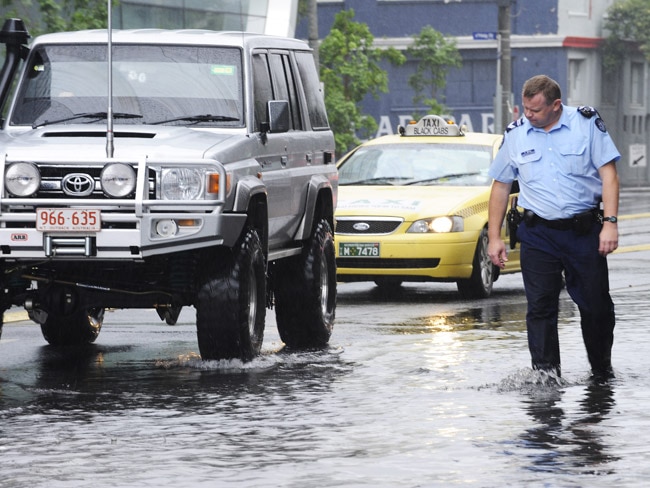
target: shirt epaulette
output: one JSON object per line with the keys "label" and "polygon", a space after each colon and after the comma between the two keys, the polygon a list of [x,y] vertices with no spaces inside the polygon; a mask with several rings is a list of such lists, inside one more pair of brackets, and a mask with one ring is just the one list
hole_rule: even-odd
{"label": "shirt epaulette", "polygon": [[582,115],[587,118],[593,118],[591,117],[596,116],[600,117],[598,112],[594,107],[588,106],[581,106],[576,110]]}
{"label": "shirt epaulette", "polygon": [[506,129],[506,133],[509,132],[514,129],[523,125],[524,123],[524,118],[523,116],[518,119],[514,121],[509,124],[508,125]]}
{"label": "shirt epaulette", "polygon": [[605,124],[597,110],[595,108],[588,106],[581,106],[576,110],[582,115],[587,118],[591,119],[592,117],[596,116],[595,123],[596,126],[601,132],[606,133],[607,131]]}

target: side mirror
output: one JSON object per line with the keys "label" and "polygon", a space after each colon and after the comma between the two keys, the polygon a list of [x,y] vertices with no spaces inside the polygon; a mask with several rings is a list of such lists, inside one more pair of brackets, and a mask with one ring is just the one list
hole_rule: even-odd
{"label": "side mirror", "polygon": [[287,132],[290,128],[290,118],[289,105],[288,101],[282,100],[280,101],[269,101],[267,107],[269,126],[269,132],[276,133]]}

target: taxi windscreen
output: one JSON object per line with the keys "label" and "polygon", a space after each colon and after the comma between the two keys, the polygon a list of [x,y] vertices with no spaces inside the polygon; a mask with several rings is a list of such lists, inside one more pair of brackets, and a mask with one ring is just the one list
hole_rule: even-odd
{"label": "taxi windscreen", "polygon": [[339,168],[339,185],[391,185],[395,186],[418,185],[473,186],[488,186],[491,182],[488,171],[492,158],[492,147],[486,146],[459,144],[392,144],[359,147]]}

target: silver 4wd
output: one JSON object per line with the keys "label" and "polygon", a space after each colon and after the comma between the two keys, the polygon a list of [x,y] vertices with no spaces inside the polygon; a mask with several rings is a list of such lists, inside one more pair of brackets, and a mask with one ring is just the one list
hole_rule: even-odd
{"label": "silver 4wd", "polygon": [[13,306],[24,306],[50,345],[70,345],[94,342],[101,328],[106,308],[154,308],[170,326],[175,323],[183,306],[195,307],[199,351],[204,359],[240,358],[247,361],[260,352],[267,308],[274,305],[280,338],[291,348],[321,347],[328,344],[335,314],[336,276],[332,229],[337,187],[333,134],[329,128],[316,69],[310,49],[302,41],[249,34],[187,30],[89,31],[43,35],[27,45],[29,36],[21,20],[9,19],[0,35],[8,50],[0,77],[0,96],[5,115],[0,136],[0,313]]}

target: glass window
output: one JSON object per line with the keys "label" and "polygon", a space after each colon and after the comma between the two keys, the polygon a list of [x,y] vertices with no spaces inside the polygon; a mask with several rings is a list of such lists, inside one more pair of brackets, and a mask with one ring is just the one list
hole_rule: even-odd
{"label": "glass window", "polygon": [[114,19],[116,27],[123,29],[147,27],[153,26],[172,29],[185,28],[193,28],[217,30],[237,30],[263,33],[265,28],[268,5],[268,0],[221,0],[217,2],[201,0],[121,0],[114,10]]}
{"label": "glass window", "polygon": [[485,186],[490,184],[491,180],[487,173],[491,162],[492,147],[486,146],[479,146],[460,144],[394,144],[390,145],[380,145],[362,146],[339,167],[339,185],[436,185],[459,186]]}
{"label": "glass window", "polygon": [[321,86],[314,60],[311,52],[296,52],[296,58],[306,98],[307,106],[312,129],[316,130],[329,128]]}
{"label": "glass window", "polygon": [[299,107],[294,78],[288,54],[270,54],[271,69],[277,90],[275,97],[276,100],[285,100],[289,102],[290,106],[291,127],[298,130],[302,129],[302,124]]}
{"label": "glass window", "polygon": [[255,53],[252,58],[253,79],[254,113],[255,120],[254,125],[256,131],[260,131],[262,122],[268,122],[267,117],[267,109],[268,101],[274,100],[268,61],[266,53]]}
{"label": "glass window", "polygon": [[642,105],[644,102],[644,64],[640,62],[632,62],[631,65],[630,88],[630,102],[634,105]]}
{"label": "glass window", "polygon": [[[115,123],[162,123],[187,124],[189,120],[177,120],[195,117],[190,122],[206,126],[243,126],[243,104],[241,54],[240,49],[165,45],[113,45],[113,109],[116,115]],[[59,122],[68,117],[75,117],[71,122],[91,123],[95,120],[80,120],[78,115],[86,113],[106,112],[108,91],[107,80],[106,45],[56,45],[40,47],[29,60],[29,76],[21,86],[16,109],[10,122],[15,125],[26,125]],[[196,116],[212,116],[199,121]]]}
{"label": "glass window", "polygon": [[584,95],[585,91],[583,86],[584,84],[584,74],[585,60],[581,59],[571,59],[569,62],[569,76],[568,83],[569,87],[568,100],[580,100]]}

